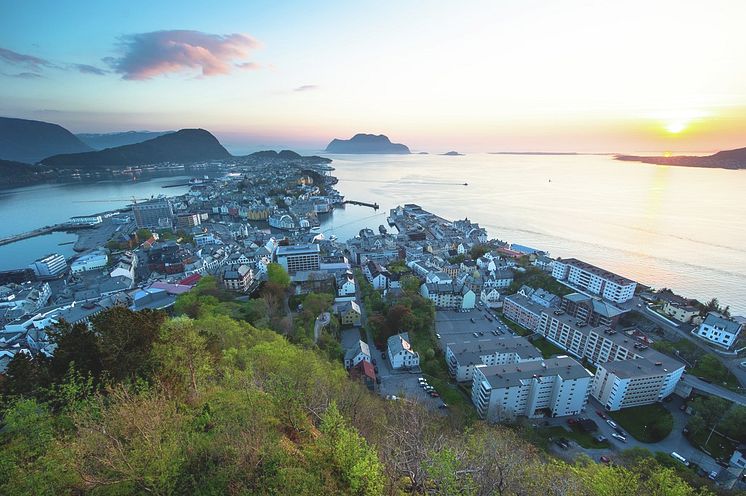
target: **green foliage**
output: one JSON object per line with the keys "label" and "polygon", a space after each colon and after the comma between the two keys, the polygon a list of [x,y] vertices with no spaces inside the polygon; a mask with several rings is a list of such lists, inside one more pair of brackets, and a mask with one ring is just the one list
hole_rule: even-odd
{"label": "green foliage", "polygon": [[472,247],[470,251],[470,256],[474,261],[481,257],[485,254],[490,251],[490,245],[478,244]]}
{"label": "green foliage", "polygon": [[530,266],[525,269],[525,272],[515,272],[514,281],[506,290],[506,294],[513,294],[517,292],[521,286],[526,285],[535,288],[541,288],[559,296],[563,296],[573,292],[570,288],[560,283],[548,273],[536,267]]}
{"label": "green foliage", "polygon": [[146,241],[152,237],[152,233],[149,229],[145,228],[141,228],[136,231],[136,234],[138,239],[141,243]]}
{"label": "green foliage", "polygon": [[637,440],[646,443],[653,443],[658,442],[666,438],[671,432],[673,428],[673,417],[669,411],[660,403],[653,404],[629,408],[609,413],[610,416]]}
{"label": "green foliage", "polygon": [[267,273],[268,281],[276,284],[283,288],[287,288],[290,284],[290,277],[284,267],[279,264],[275,263],[270,263],[267,268]]}

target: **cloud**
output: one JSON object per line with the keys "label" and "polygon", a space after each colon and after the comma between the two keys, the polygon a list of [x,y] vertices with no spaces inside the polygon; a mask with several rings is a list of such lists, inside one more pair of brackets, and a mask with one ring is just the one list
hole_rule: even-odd
{"label": "cloud", "polygon": [[108,73],[108,71],[91,65],[83,64],[71,64],[69,67],[76,70],[83,74],[104,75]]}
{"label": "cloud", "polygon": [[122,74],[122,78],[128,80],[146,80],[162,75],[196,69],[200,70],[202,76],[224,75],[230,73],[234,68],[245,69],[254,69],[258,67],[254,62],[246,60],[251,52],[260,46],[259,42],[250,36],[243,34],[218,35],[189,30],[166,30],[122,36],[121,41],[122,55],[118,57],[110,57],[105,60],[116,73]]}
{"label": "cloud", "polygon": [[22,79],[33,79],[44,78],[41,74],[34,72],[24,72],[12,74],[13,73],[0,72],[0,75],[7,76],[5,77],[10,77]]}
{"label": "cloud", "polygon": [[301,92],[317,90],[319,86],[315,85],[303,85],[298,87],[294,88],[293,92]]}
{"label": "cloud", "polygon": [[33,70],[39,70],[43,67],[56,67],[53,63],[45,59],[26,54],[22,54],[5,48],[0,47],[0,59],[11,65],[21,65]]}

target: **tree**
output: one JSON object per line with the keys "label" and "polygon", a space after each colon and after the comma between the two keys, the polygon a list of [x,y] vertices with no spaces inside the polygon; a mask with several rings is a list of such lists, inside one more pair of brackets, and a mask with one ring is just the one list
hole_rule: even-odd
{"label": "tree", "polygon": [[39,396],[42,392],[42,389],[47,387],[50,383],[47,368],[47,360],[43,355],[37,354],[33,355],[25,352],[18,352],[13,357],[8,364],[5,373],[5,378],[0,384],[0,391],[2,395],[13,398],[18,397],[23,397],[30,398]]}
{"label": "tree", "polygon": [[490,251],[490,245],[478,244],[472,247],[470,251],[470,255],[473,260],[475,260],[481,257],[489,251]]}
{"label": "tree", "polygon": [[98,337],[83,323],[72,325],[62,322],[49,331],[50,336],[56,345],[54,354],[50,361],[49,370],[52,381],[61,382],[72,366],[82,375],[90,375],[96,379],[100,377],[103,367]]}
{"label": "tree", "polygon": [[104,370],[108,371],[112,378],[118,381],[128,378],[144,377],[151,372],[150,353],[152,346],[159,334],[160,327],[165,319],[165,313],[160,311],[146,310],[135,312],[123,307],[114,307],[98,314],[91,319],[94,332],[99,336],[99,346],[102,365]]}
{"label": "tree", "polygon": [[186,317],[177,317],[165,323],[161,330],[159,340],[154,347],[153,352],[155,359],[160,366],[160,374],[164,377],[173,382],[180,388],[187,388],[189,392],[189,397],[193,400],[198,396],[200,383],[213,371],[210,356],[207,350],[207,339],[199,333],[193,320]]}
{"label": "tree", "polygon": [[290,277],[287,272],[282,265],[275,263],[270,263],[267,268],[267,273],[268,281],[276,284],[285,289],[289,286],[290,282]]}
{"label": "tree", "polygon": [[405,294],[419,294],[420,287],[421,285],[419,280],[416,276],[410,275],[406,275],[401,278],[400,283],[402,289]]}

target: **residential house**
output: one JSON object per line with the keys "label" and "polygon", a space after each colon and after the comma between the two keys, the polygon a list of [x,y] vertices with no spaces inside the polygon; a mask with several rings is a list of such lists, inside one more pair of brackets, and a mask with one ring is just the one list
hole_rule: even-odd
{"label": "residential house", "polygon": [[391,368],[395,370],[408,369],[419,367],[420,359],[419,354],[412,349],[407,331],[390,337],[387,341],[387,345],[388,349],[387,354]]}
{"label": "residential house", "polygon": [[345,368],[349,369],[357,365],[362,361],[371,362],[371,356],[368,344],[361,340],[358,340],[357,344],[345,351],[344,362]]}

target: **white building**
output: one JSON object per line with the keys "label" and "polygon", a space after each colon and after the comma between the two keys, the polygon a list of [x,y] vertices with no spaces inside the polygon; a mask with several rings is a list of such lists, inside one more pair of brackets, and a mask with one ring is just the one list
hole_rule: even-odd
{"label": "white building", "polygon": [[127,251],[120,255],[119,260],[110,273],[111,278],[122,276],[134,281],[135,279],[135,271],[138,261],[137,256],[134,252]]}
{"label": "white building", "polygon": [[356,286],[353,274],[351,271],[347,271],[343,274],[337,278],[337,293],[339,297],[354,296],[356,293]]}
{"label": "white building", "polygon": [[710,312],[702,323],[691,332],[696,336],[728,350],[736,341],[746,321],[743,317],[727,318],[715,312]]}
{"label": "white building", "polygon": [[355,346],[347,350],[344,357],[344,364],[345,368],[349,369],[357,365],[363,361],[371,362],[370,350],[368,344],[359,339]]}
{"label": "white building", "polygon": [[392,369],[410,369],[419,366],[420,357],[418,353],[413,350],[409,341],[408,333],[404,332],[390,337],[387,341],[389,362]]}
{"label": "white building", "polygon": [[34,272],[39,279],[52,279],[60,276],[67,270],[67,264],[66,260],[62,255],[55,253],[45,256],[35,261],[29,266]]}
{"label": "white building", "polygon": [[607,362],[598,366],[592,385],[592,394],[608,411],[614,411],[624,408],[639,406],[657,402],[674,392],[675,388],[683,373],[684,367],[672,359],[654,362],[644,358],[636,358],[629,360]]}
{"label": "white building", "polygon": [[610,301],[617,303],[623,303],[633,298],[636,287],[636,282],[579,260],[572,258],[570,259],[559,259],[555,261],[552,271],[552,276],[559,281],[565,281],[572,286],[581,290],[586,291]]}
{"label": "white building", "polygon": [[472,382],[474,367],[481,365],[497,365],[519,363],[530,361],[542,360],[542,354],[529,341],[522,337],[504,337],[488,337],[456,343],[447,343],[445,355],[450,374],[459,382]]}
{"label": "white building", "polygon": [[[542,313],[540,322],[536,332],[576,357],[587,360],[597,366],[597,383],[594,382],[593,395],[610,410],[651,403],[661,400],[673,392],[684,371],[684,364],[651,348],[645,338],[631,332],[619,332],[605,326],[593,327],[578,321],[573,317],[561,311],[554,311],[551,315],[547,312]],[[629,387],[630,393],[626,393],[621,386]],[[638,389],[647,388],[644,396]],[[616,383],[616,393],[610,394]]]}
{"label": "white building", "polygon": [[103,220],[101,216],[77,216],[75,217],[71,217],[69,223],[73,225],[80,226],[91,226],[101,224]]}
{"label": "white building", "polygon": [[102,250],[98,250],[80,256],[70,264],[71,273],[75,274],[83,272],[102,268],[106,266],[108,262],[108,256],[106,252]]}
{"label": "white building", "polygon": [[320,268],[320,248],[318,244],[311,243],[305,244],[286,246],[277,246],[276,253],[277,263],[284,267],[290,275],[300,271],[318,271]]}
{"label": "white building", "polygon": [[373,260],[368,260],[363,266],[363,273],[368,281],[372,284],[375,289],[388,289],[390,283],[391,275],[389,271]]}
{"label": "white building", "polygon": [[425,283],[420,286],[420,293],[423,297],[431,300],[438,309],[446,309],[460,311],[467,311],[475,308],[476,298],[475,292],[464,285],[447,284]]}
{"label": "white building", "polygon": [[505,297],[503,304],[503,314],[509,319],[524,328],[535,332],[541,318],[541,313],[546,309],[521,293],[519,293]]}
{"label": "white building", "polygon": [[565,356],[545,360],[492,366],[482,365],[475,367],[473,375],[472,400],[480,417],[491,422],[510,421],[521,415],[529,418],[554,417],[580,414],[586,406],[593,375],[574,359]]}

